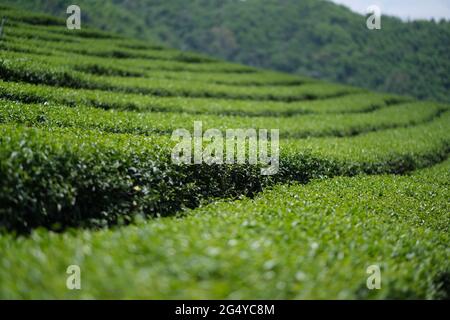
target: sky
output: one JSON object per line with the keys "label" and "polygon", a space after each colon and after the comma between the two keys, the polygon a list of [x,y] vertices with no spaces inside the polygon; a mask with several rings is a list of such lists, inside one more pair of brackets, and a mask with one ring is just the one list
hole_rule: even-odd
{"label": "sky", "polygon": [[332,0],[330,1],[348,6],[354,11],[364,14],[366,13],[366,9],[371,5],[379,5],[382,14],[397,16],[405,20],[424,19],[429,19],[434,18],[437,20],[444,18],[450,21],[450,0]]}

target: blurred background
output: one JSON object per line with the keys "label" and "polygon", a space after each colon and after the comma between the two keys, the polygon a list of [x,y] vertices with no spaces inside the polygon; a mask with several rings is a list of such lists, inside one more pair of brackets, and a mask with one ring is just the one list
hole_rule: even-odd
{"label": "blurred background", "polygon": [[[450,79],[448,75],[450,68],[450,1],[444,0],[272,0],[116,0],[112,1],[94,0],[78,0],[73,2],[81,7],[83,22],[105,30],[139,38],[184,50],[201,52],[231,61],[359,86],[379,91],[410,95],[420,99],[450,101]],[[63,0],[1,0],[0,2],[55,15],[65,18],[68,2]],[[371,4],[379,5],[383,13],[381,30],[367,30],[365,10]]]}
{"label": "blurred background", "polygon": [[450,20],[450,1],[446,0],[426,0],[428,1],[420,0],[332,0],[333,2],[345,5],[352,9],[353,11],[365,14],[368,6],[373,5],[379,6],[384,14],[396,16],[406,21],[409,20],[413,20],[424,19],[429,20],[433,19],[437,20],[442,19]]}

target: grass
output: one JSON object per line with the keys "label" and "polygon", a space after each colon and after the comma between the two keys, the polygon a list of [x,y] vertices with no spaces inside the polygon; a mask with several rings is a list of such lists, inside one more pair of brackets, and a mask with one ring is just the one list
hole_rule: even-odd
{"label": "grass", "polygon": [[[63,20],[4,8],[8,21],[0,46],[0,230],[0,298],[236,298],[288,299],[307,298],[449,298],[449,189],[450,113],[448,105],[379,93],[215,60],[195,53],[182,52],[89,29],[69,33]],[[169,135],[179,127],[192,131],[193,121],[203,121],[203,127],[224,130],[232,128],[280,129],[280,170],[276,176],[261,176],[261,164],[219,165],[174,165],[170,157],[174,144]],[[69,264],[79,264],[82,270],[82,291],[70,291],[65,288],[66,269]],[[366,267],[378,263],[382,271],[382,290],[370,291],[366,288]]]}

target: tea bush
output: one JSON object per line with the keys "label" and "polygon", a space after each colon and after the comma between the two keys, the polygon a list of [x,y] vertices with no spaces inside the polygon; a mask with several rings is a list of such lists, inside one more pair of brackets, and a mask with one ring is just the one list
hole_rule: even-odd
{"label": "tea bush", "polygon": [[[191,52],[184,52],[87,28],[68,32],[64,20],[1,7],[2,15],[8,18],[0,46],[0,298],[157,298],[204,299],[405,298],[449,298],[449,184],[450,116],[449,105],[386,94],[224,62]],[[170,160],[174,144],[169,135],[178,127],[192,131],[193,121],[202,121],[204,129],[281,129],[279,171],[271,176],[260,175],[264,163],[177,165]],[[83,271],[83,290],[68,291],[63,278],[68,265],[78,264]],[[377,263],[382,269],[382,290],[368,291],[365,285],[367,266]]]}

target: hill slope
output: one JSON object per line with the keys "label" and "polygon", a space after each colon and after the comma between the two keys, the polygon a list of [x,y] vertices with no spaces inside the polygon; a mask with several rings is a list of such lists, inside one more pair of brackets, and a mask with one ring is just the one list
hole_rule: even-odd
{"label": "hill slope", "polygon": [[[80,31],[67,31],[64,20],[2,8],[9,20],[0,43],[0,298],[146,298],[215,299],[374,298],[449,298],[449,192],[450,106],[387,94],[229,63],[87,28]],[[271,177],[260,174],[263,163],[219,164],[177,164],[171,157],[175,142],[171,138],[172,131],[182,128],[192,132],[194,121],[203,121],[203,130],[214,128],[221,133],[230,128],[280,129],[279,172]],[[82,273],[82,290],[67,290],[65,277],[68,265],[78,265]],[[377,264],[382,272],[382,290],[368,290],[366,269]]]}
{"label": "hill slope", "polygon": [[[190,1],[178,0],[164,1],[160,0],[128,1],[122,0],[110,2],[95,0],[79,0],[78,4],[82,7],[84,21],[102,29],[140,38],[155,40],[175,48],[201,52],[232,61],[340,82],[388,92],[411,95],[421,99],[433,99],[450,102],[450,79],[448,75],[450,68],[450,22],[434,22],[418,21],[406,23],[392,17],[383,17],[381,31],[368,31],[365,26],[365,18],[343,7],[328,2],[315,0],[267,0],[263,1],[213,0],[196,0]],[[13,0],[13,4],[65,17],[66,2],[61,0]]]}

